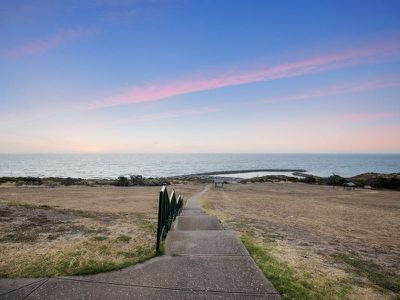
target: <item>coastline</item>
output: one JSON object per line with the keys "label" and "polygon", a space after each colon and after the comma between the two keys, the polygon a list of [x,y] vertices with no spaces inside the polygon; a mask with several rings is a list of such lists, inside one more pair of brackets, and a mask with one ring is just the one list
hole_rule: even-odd
{"label": "coastline", "polygon": [[[214,183],[216,181],[221,181],[225,183],[239,183],[244,184],[248,183],[279,182],[297,182],[309,184],[339,186],[354,188],[383,189],[400,190],[400,172],[396,173],[364,173],[349,177],[344,177],[334,174],[327,177],[316,176],[311,174],[306,174],[304,169],[249,169],[245,170],[237,170],[214,172],[201,173],[186,175],[163,177],[144,177],[140,175],[120,176],[116,178],[108,179],[99,179],[97,178],[87,179],[67,177],[33,177],[29,176],[23,177],[12,177],[6,176],[0,177],[0,186],[46,186],[50,187],[78,185],[85,186],[156,186],[193,183],[196,184]],[[228,176],[231,174],[256,173],[259,172],[278,172],[274,174],[244,178],[236,176]],[[292,175],[283,175],[278,173],[281,172],[291,172]]]}
{"label": "coastline", "polygon": [[0,176],[21,177],[55,177],[93,179],[114,179],[121,175],[126,176],[133,174],[139,174],[146,178],[186,176],[205,174],[211,175],[235,172],[267,170],[275,171],[296,170],[307,170],[308,174],[324,177],[328,177],[334,173],[344,177],[348,177],[369,172],[382,173],[391,173],[400,172],[400,154],[309,154],[170,154],[89,154],[64,154],[50,155],[44,154],[0,155]]}

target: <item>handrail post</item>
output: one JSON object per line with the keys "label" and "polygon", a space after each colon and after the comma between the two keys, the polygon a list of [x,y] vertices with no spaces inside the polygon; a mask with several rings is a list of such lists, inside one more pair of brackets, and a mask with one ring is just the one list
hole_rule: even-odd
{"label": "handrail post", "polygon": [[169,198],[168,193],[166,186],[163,186],[159,193],[158,212],[157,235],[156,246],[156,250],[159,254],[160,250],[161,243],[166,237],[167,233],[170,229],[177,216],[181,213],[183,206],[183,198],[180,194],[176,199],[176,194],[174,190],[172,192]]}
{"label": "handrail post", "polygon": [[162,235],[163,219],[163,201],[164,195],[163,190],[160,190],[159,195],[158,217],[157,230],[157,236],[156,247],[156,251],[159,252],[161,236]]}

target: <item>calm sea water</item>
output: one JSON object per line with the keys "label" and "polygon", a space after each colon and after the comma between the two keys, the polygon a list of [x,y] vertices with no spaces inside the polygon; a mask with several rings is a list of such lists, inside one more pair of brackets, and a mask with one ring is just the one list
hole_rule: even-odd
{"label": "calm sea water", "polygon": [[50,176],[92,178],[114,178],[121,175],[138,174],[151,177],[181,175],[205,172],[252,169],[306,169],[308,173],[321,176],[327,176],[333,173],[345,176],[351,176],[366,172],[380,172],[385,173],[400,172],[400,154],[28,154],[21,155],[3,154],[0,157],[0,176]]}

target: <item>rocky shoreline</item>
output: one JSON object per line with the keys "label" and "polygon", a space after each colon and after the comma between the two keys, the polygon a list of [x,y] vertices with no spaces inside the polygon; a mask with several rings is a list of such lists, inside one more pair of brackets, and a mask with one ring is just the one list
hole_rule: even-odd
{"label": "rocky shoreline", "polygon": [[301,174],[305,176],[302,178],[279,175],[272,175],[240,180],[241,183],[268,182],[279,182],[283,181],[296,182],[301,182],[309,184],[339,186],[364,188],[400,190],[400,173],[392,173],[388,174],[378,173],[365,173],[350,177],[342,177],[338,175],[334,175],[327,177],[323,177],[307,174]]}
{"label": "rocky shoreline", "polygon": [[[239,183],[243,184],[261,182],[300,182],[310,184],[340,186],[344,186],[349,185],[353,187],[383,189],[400,190],[400,173],[392,173],[388,174],[380,173],[365,173],[350,177],[342,177],[338,175],[334,175],[327,177],[322,177],[309,174],[305,174],[306,170],[298,169],[258,169],[256,170],[241,170],[203,173],[167,177],[147,178],[140,175],[120,176],[115,179],[92,179],[53,177],[0,177],[0,185],[31,186],[46,186],[50,187],[78,185],[91,186],[100,186],[104,185],[119,186],[158,186],[174,184],[197,183],[212,183],[215,181],[222,181],[226,183]],[[270,175],[255,177],[247,179],[236,177],[230,177],[229,174],[246,173],[252,172],[291,172],[295,176],[277,175]],[[228,175],[226,176],[214,176],[216,175]]]}

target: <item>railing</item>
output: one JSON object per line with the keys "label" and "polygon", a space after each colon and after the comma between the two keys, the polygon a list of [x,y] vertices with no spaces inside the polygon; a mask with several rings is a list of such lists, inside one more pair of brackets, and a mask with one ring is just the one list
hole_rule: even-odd
{"label": "railing", "polygon": [[177,216],[181,213],[183,206],[183,197],[180,195],[176,198],[174,189],[172,192],[171,197],[168,196],[167,187],[163,186],[160,191],[159,196],[158,220],[157,231],[156,251],[160,253],[160,245],[163,240],[165,240],[167,234],[171,227],[173,222]]}

